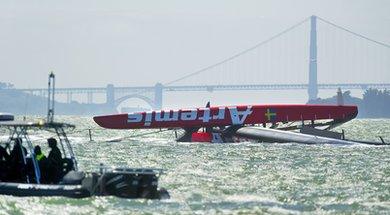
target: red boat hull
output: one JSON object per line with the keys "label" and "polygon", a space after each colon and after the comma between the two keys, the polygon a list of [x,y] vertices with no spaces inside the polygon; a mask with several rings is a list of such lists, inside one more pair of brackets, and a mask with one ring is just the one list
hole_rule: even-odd
{"label": "red boat hull", "polygon": [[356,106],[315,105],[243,105],[239,106],[225,106],[205,108],[155,111],[124,114],[120,114],[100,116],[95,116],[94,121],[101,127],[112,129],[136,129],[159,128],[174,128],[211,127],[237,125],[247,125],[274,122],[287,122],[307,120],[317,120],[330,119],[342,121],[347,121],[356,117],[358,110]]}

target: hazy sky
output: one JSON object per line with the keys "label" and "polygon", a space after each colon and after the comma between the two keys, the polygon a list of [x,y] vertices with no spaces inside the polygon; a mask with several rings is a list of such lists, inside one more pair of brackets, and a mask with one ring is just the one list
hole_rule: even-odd
{"label": "hazy sky", "polygon": [[57,86],[64,87],[93,86],[105,86],[108,82],[118,86],[153,85],[157,82],[165,83],[230,56],[275,34],[313,14],[317,15],[382,42],[390,44],[390,0],[384,0],[221,0],[169,0],[79,1],[62,1],[44,0],[34,1],[0,0],[0,81],[14,83],[16,87],[45,87],[48,73],[53,69],[57,76]]}

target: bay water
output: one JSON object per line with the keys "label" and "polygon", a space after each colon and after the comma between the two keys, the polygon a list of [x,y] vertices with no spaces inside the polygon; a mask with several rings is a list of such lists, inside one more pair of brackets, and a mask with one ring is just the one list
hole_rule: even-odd
{"label": "bay water", "polygon": [[[155,130],[144,131],[114,130],[102,129],[95,124],[91,117],[69,116],[58,116],[55,120],[76,124],[76,129],[69,131],[68,135],[78,160],[79,169],[89,171],[97,171],[100,163],[107,165],[117,166],[161,168],[165,170],[159,181],[159,186],[168,190],[172,198],[165,200],[125,199],[114,197],[95,197],[80,199],[75,199],[60,197],[26,197],[0,196],[0,214],[214,214],[378,214],[390,214],[390,146],[344,145],[305,145],[294,143],[279,144],[273,143],[253,143],[249,142],[221,144],[197,143],[177,143],[173,132],[159,132]],[[386,141],[390,141],[390,119],[356,119],[337,128],[338,131],[345,130],[347,139],[368,140],[379,140],[378,136],[382,136]],[[35,144],[41,144],[46,155],[49,151],[45,146],[45,139],[55,135],[47,132],[31,131],[30,134]],[[93,142],[89,140],[88,129],[91,129]],[[117,142],[107,142],[110,140],[121,140]],[[38,118],[30,116],[29,119],[35,120]]]}

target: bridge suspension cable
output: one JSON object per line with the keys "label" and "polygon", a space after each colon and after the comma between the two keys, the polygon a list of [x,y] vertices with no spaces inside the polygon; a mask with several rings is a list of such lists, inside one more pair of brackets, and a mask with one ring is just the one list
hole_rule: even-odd
{"label": "bridge suspension cable", "polygon": [[[294,35],[290,35],[287,39],[275,42],[274,40],[301,26],[311,18],[309,17],[268,39],[238,53],[208,66],[164,84],[164,86],[169,86],[176,83],[190,82],[186,85],[197,84],[227,84],[225,79],[228,77],[233,80],[231,84],[251,83],[263,84],[279,83],[289,79],[291,83],[302,84],[306,83],[306,66],[308,63],[308,58],[302,53],[308,49],[305,42],[299,41],[292,42]],[[350,83],[361,82],[363,77],[358,80],[349,79],[351,71],[356,73],[354,79],[357,79],[356,72],[362,72],[358,74],[372,73],[370,81],[375,82],[386,80],[388,76],[385,72],[388,66],[386,62],[387,50],[383,54],[378,52],[381,50],[372,50],[368,46],[363,47],[363,44],[354,44],[350,41],[346,41],[345,36],[335,34],[338,29],[351,35],[356,37],[356,40],[361,39],[388,49],[390,45],[370,38],[328,21],[320,17],[316,17],[326,25],[330,26],[330,32],[321,32],[320,39],[323,47],[320,48],[321,62],[321,77],[324,79],[319,82],[329,83],[335,82],[334,81]],[[330,35],[332,26],[336,30],[333,36],[324,41],[323,35]],[[308,35],[308,31],[295,37],[302,40]],[[269,76],[268,83],[263,83],[262,77]],[[207,72],[209,72],[206,78],[197,75]],[[361,50],[356,51],[360,46],[370,51]],[[212,79],[220,83],[211,83]],[[270,49],[267,44],[274,44]],[[365,58],[360,59],[360,57],[366,54]],[[334,41],[338,38],[339,44]],[[248,56],[250,51],[253,56]],[[275,63],[274,59],[280,59]],[[338,63],[343,60],[342,65]],[[337,60],[334,56],[338,56]]]}
{"label": "bridge suspension cable", "polygon": [[318,21],[317,29],[318,33],[318,83],[322,84],[339,83],[347,83],[351,84],[360,83],[374,83],[378,84],[383,83],[389,83],[390,79],[390,45],[368,37],[319,17],[317,17]]}
{"label": "bridge suspension cable", "polygon": [[266,40],[263,41],[255,45],[236,54],[232,56],[218,62],[209,66],[203,68],[194,72],[189,74],[182,77],[166,83],[163,85],[168,86],[172,84],[183,80],[188,78],[199,74],[209,70],[220,65],[237,58],[249,52],[254,50],[259,47],[264,45],[275,39],[300,26],[306,22],[311,18],[307,16],[307,18],[279,33]]}
{"label": "bridge suspension cable", "polygon": [[361,38],[377,44],[385,47],[390,48],[390,45],[370,38],[358,33],[356,33],[348,29],[331,22],[324,19],[320,17],[317,17],[317,19],[321,20],[321,21],[339,29],[354,35]]}

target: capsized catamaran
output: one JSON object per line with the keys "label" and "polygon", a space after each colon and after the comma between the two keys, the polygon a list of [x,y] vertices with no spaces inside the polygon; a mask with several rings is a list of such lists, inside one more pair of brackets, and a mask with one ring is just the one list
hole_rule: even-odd
{"label": "capsized catamaran", "polygon": [[[95,116],[94,120],[99,126],[110,129],[172,129],[181,128],[185,132],[176,140],[182,142],[234,142],[242,140],[252,140],[264,142],[294,142],[308,144],[326,143],[333,144],[352,144],[358,142],[344,139],[344,134],[330,131],[330,129],[356,118],[358,111],[357,106],[329,105],[284,104],[276,105],[251,105],[223,106],[209,107],[209,104],[203,108],[153,111],[99,116]],[[379,144],[385,144],[383,140],[379,143],[373,142],[359,142],[361,143],[381,145]]]}

